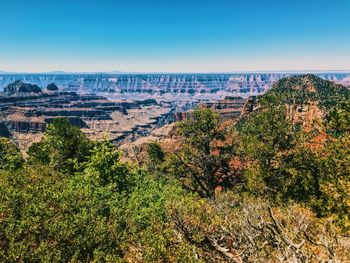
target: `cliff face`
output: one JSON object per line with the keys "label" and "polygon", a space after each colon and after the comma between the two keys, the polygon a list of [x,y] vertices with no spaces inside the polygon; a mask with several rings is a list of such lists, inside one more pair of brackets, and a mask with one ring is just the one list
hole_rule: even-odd
{"label": "cliff face", "polygon": [[[199,104],[199,107],[209,108],[212,109],[218,113],[220,117],[221,121],[232,120],[236,119],[236,118],[240,117],[243,111],[247,100],[241,97],[237,97],[231,96],[221,100],[207,102]],[[181,121],[186,119],[190,117],[191,115],[191,111],[186,111],[188,112],[177,112],[175,116],[176,121]]]}
{"label": "cliff face", "polygon": [[[174,94],[190,96],[205,94],[214,94],[224,92],[228,95],[233,93],[238,94],[246,94],[246,97],[264,93],[270,89],[275,82],[291,74],[267,73],[257,73],[245,74],[240,74],[94,74],[71,74],[57,75],[53,74],[19,75],[0,75],[0,89],[15,80],[20,80],[41,86],[47,86],[54,82],[57,85],[63,90],[91,92],[104,92],[114,94],[137,93],[148,95],[157,94]],[[343,85],[350,86],[350,74],[344,73],[321,73],[317,75],[326,80],[330,80]]]}
{"label": "cliff face", "polygon": [[176,94],[190,96],[205,94],[214,94],[221,91],[229,93],[260,93],[264,92],[271,86],[274,81],[281,77],[267,74],[263,75],[258,74],[256,75],[244,74],[240,75],[228,74],[143,74],[135,75],[102,76],[98,79],[87,77],[81,80],[81,85],[88,89],[88,90],[102,92],[119,93],[123,94],[128,93],[155,94]]}
{"label": "cliff face", "polygon": [[91,95],[79,95],[73,92],[63,92],[52,95],[43,93],[37,96],[32,96],[16,95],[0,97],[0,108],[10,129],[19,132],[44,132],[47,121],[57,117],[65,117],[71,120],[75,124],[82,128],[87,128],[86,120],[101,121],[112,120],[110,113],[117,111],[126,114],[126,109],[138,108],[141,106],[156,105],[155,100],[150,100],[134,102],[122,101],[109,101],[105,98],[101,96]]}
{"label": "cliff face", "polygon": [[19,119],[13,119],[6,121],[6,124],[9,130],[20,133],[40,133],[44,132],[46,127],[46,123],[43,120],[39,119],[32,118],[32,119],[23,120]]}
{"label": "cliff face", "polygon": [[[46,129],[47,125],[51,123],[55,118],[66,117],[72,124],[81,128],[91,139],[108,139],[117,141],[123,138],[134,138],[134,136],[146,134],[148,130],[170,121],[173,114],[173,110],[171,106],[161,106],[153,99],[140,100],[136,101],[118,100],[109,100],[102,96],[91,94],[79,94],[75,92],[51,91],[36,93],[19,92],[11,93],[0,93],[0,107],[1,111],[0,128],[0,136],[4,136],[16,138],[25,141],[22,146],[25,144],[24,148],[28,146],[28,141],[41,135]],[[10,90],[16,90],[12,88],[16,85],[12,85]]]}
{"label": "cliff face", "polygon": [[210,108],[216,111],[220,116],[222,121],[231,120],[233,120],[241,116],[246,100],[241,97],[236,97],[230,96],[232,97],[226,97],[225,99],[213,102],[209,102],[205,103],[202,104],[202,107]]}

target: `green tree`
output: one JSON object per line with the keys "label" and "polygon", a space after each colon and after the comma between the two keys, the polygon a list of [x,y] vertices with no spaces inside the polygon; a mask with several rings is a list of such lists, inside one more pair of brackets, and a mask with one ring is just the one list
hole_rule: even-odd
{"label": "green tree", "polygon": [[184,239],[179,239],[179,235],[177,229],[172,225],[172,221],[168,214],[171,203],[179,201],[186,196],[190,200],[194,202],[197,200],[186,193],[179,183],[179,182],[169,178],[155,177],[144,172],[137,182],[135,187],[129,197],[125,211],[126,225],[128,241],[131,247],[135,247],[140,254],[132,255],[133,259],[139,257],[142,262],[195,262],[194,246]]}
{"label": "green tree", "polygon": [[154,142],[150,142],[152,143],[147,144],[146,153],[147,153],[146,158],[146,162],[145,162],[147,170],[151,173],[163,176],[166,171],[166,167],[165,162],[166,158],[166,154],[158,143]]}
{"label": "green tree", "polygon": [[152,142],[147,145],[147,153],[148,157],[152,163],[153,162],[160,163],[164,161],[165,157],[165,153],[164,152],[159,144],[155,142]]}
{"label": "green tree", "polygon": [[295,171],[292,165],[293,151],[296,146],[301,143],[301,138],[297,127],[288,120],[283,108],[275,107],[254,113],[242,120],[238,128],[240,136],[240,153],[248,162],[254,165],[254,161],[258,161],[258,173],[263,179],[271,194],[282,193],[286,192],[293,182]]}
{"label": "green tree", "polygon": [[78,165],[85,161],[90,154],[90,151],[93,146],[93,142],[87,139],[85,135],[80,131],[79,127],[74,126],[66,118],[57,118],[50,124],[48,126],[43,139],[40,143],[35,143],[29,148],[28,152],[31,162],[36,163],[48,164],[58,170],[62,171],[71,172],[77,169],[77,165]]}
{"label": "green tree", "polygon": [[117,191],[128,190],[132,186],[134,177],[130,167],[120,161],[121,155],[116,150],[112,143],[107,141],[96,143],[95,147],[91,151],[91,155],[88,159],[84,166],[84,173],[97,179],[102,185],[113,184],[115,185]]}
{"label": "green tree", "polygon": [[24,160],[19,150],[16,146],[16,145],[12,143],[9,139],[4,138],[0,138],[0,169],[7,170],[15,170],[20,168],[24,164]]}
{"label": "green tree", "polygon": [[184,143],[181,152],[175,153],[169,160],[169,171],[180,178],[184,186],[198,193],[204,197],[214,197],[216,186],[228,186],[233,178],[233,174],[229,166],[229,162],[233,148],[231,144],[224,144],[226,131],[220,127],[219,115],[210,109],[202,108],[197,108],[192,112],[190,117],[184,121],[177,124],[177,129],[180,136],[182,136]]}
{"label": "green tree", "polygon": [[347,132],[349,133],[350,131],[350,100],[346,100],[348,101],[343,101],[331,109],[327,117],[326,127],[327,125],[329,129],[335,136],[340,136]]}
{"label": "green tree", "polygon": [[335,220],[348,235],[350,232],[350,157],[350,135],[346,134],[335,141],[328,144],[320,158],[321,162],[320,161],[321,184],[322,198],[323,202],[321,202],[318,208],[322,215],[333,216],[337,219]]}

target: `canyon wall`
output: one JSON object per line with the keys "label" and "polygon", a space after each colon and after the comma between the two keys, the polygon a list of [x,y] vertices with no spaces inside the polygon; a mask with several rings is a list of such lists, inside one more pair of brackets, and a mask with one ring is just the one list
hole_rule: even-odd
{"label": "canyon wall", "polygon": [[[43,87],[53,82],[59,87],[64,90],[86,92],[97,92],[116,93],[121,94],[126,93],[161,94],[184,94],[188,95],[209,94],[220,92],[226,92],[226,95],[233,94],[240,94],[255,95],[264,93],[277,81],[282,78],[293,74],[290,73],[243,73],[241,74],[22,74],[0,75],[0,91],[8,84],[17,80],[20,80]],[[344,85],[350,85],[350,73],[318,73],[317,75],[324,79],[331,80]]]}

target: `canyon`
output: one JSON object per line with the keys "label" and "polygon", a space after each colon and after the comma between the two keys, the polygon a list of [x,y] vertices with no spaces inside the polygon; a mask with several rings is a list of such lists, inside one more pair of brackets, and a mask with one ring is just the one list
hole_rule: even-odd
{"label": "canyon", "polygon": [[[247,100],[266,92],[281,78],[286,77],[290,73],[208,74],[99,74],[0,74],[0,135],[13,138],[24,151],[32,142],[40,140],[43,133],[48,125],[56,118],[65,117],[72,123],[78,126],[89,138],[97,140],[107,139],[117,143],[128,141],[135,141],[144,136],[157,134],[157,130],[163,126],[170,127],[172,122],[186,119],[191,113],[191,109],[198,105],[216,110],[223,120],[234,119],[241,115]],[[350,87],[350,73],[318,73],[319,77]],[[172,129],[166,128],[168,132]]]}
{"label": "canyon", "polygon": [[4,92],[0,94],[0,108],[1,112],[0,125],[0,136],[7,137],[11,137],[18,143],[20,148],[24,150],[34,141],[40,140],[43,133],[48,125],[56,118],[61,117],[65,117],[73,124],[81,128],[84,133],[91,139],[105,139],[117,142],[128,137],[132,138],[136,136],[145,134],[148,130],[166,123],[172,121],[174,108],[171,104],[159,103],[152,99],[139,100],[135,101],[125,100],[109,100],[103,96],[92,94],[79,94],[73,91],[63,91],[53,88],[54,84],[49,84],[46,89],[41,90],[36,84],[34,93],[30,84],[17,81],[4,87]]}
{"label": "canyon", "polygon": [[[161,100],[165,100],[169,97],[170,100],[180,100],[186,97],[190,97],[194,99],[217,98],[221,98],[234,94],[246,97],[252,95],[262,94],[269,90],[275,82],[284,77],[299,74],[297,73],[288,72],[284,73],[265,73],[207,74],[121,74],[71,74],[67,73],[63,74],[0,74],[0,92],[5,86],[18,80],[41,87],[45,87],[51,83],[55,83],[61,90],[81,92],[105,93],[110,96],[117,95],[121,98],[127,98],[131,96],[136,99],[140,97],[136,95],[152,96]],[[350,85],[350,72],[319,72],[314,75],[316,75],[324,79],[333,81],[346,86]]]}

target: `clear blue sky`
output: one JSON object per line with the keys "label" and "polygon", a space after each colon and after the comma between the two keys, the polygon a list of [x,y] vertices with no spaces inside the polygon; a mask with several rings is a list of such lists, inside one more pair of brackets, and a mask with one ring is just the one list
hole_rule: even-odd
{"label": "clear blue sky", "polygon": [[23,71],[32,72],[62,70],[67,71],[108,71],[115,70],[141,72],[223,72],[265,70],[350,70],[350,0],[216,0],[210,1],[202,0],[57,0],[0,0],[0,71]]}

